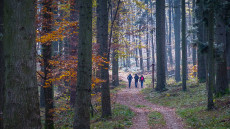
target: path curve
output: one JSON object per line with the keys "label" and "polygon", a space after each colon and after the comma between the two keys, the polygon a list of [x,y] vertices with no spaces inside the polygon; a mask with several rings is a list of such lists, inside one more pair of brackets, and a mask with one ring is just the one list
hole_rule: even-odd
{"label": "path curve", "polygon": [[[157,127],[155,128],[170,129],[184,129],[184,124],[182,121],[182,119],[177,116],[175,112],[175,109],[170,108],[157,105],[151,103],[144,99],[144,97],[140,92],[141,89],[139,88],[134,88],[134,84],[132,82],[132,85],[130,89],[128,88],[123,89],[117,93],[117,95],[116,102],[127,106],[133,111],[134,111],[136,115],[135,116],[132,120],[133,121],[133,125],[129,128],[132,129],[150,129],[150,127],[148,125],[148,118],[147,116],[150,111],[157,111],[161,113],[163,115],[166,122],[166,127]],[[143,108],[139,108],[135,106],[137,105],[144,105],[147,107]]]}

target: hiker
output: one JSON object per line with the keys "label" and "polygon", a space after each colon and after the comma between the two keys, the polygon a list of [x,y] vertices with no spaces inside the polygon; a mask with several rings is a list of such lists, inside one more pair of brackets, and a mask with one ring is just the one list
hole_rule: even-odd
{"label": "hiker", "polygon": [[135,87],[137,88],[139,76],[138,76],[136,73],[134,78],[135,80]]}
{"label": "hiker", "polygon": [[143,88],[143,83],[145,80],[143,76],[144,75],[141,75],[140,80],[141,84],[141,88]]}
{"label": "hiker", "polygon": [[131,85],[131,82],[133,78],[131,74],[129,74],[127,78],[129,82],[129,89]]}

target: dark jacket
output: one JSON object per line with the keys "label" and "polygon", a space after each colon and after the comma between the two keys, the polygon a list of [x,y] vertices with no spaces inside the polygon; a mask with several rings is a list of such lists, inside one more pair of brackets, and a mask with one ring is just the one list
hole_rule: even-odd
{"label": "dark jacket", "polygon": [[130,75],[126,78],[130,81],[133,79],[132,75]]}
{"label": "dark jacket", "polygon": [[134,80],[135,78],[135,82],[138,82],[139,76],[135,75]]}

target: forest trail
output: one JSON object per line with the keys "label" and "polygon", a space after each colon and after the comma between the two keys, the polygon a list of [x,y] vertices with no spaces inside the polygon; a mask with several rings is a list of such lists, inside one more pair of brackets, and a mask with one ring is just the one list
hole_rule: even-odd
{"label": "forest trail", "polygon": [[[117,97],[116,102],[127,106],[133,111],[134,111],[136,115],[135,116],[132,120],[133,121],[133,125],[129,128],[132,129],[150,129],[150,127],[148,125],[148,113],[152,111],[156,111],[161,113],[164,117],[164,119],[166,122],[166,126],[164,127],[154,127],[157,129],[184,129],[184,124],[182,121],[182,119],[177,116],[174,109],[153,104],[144,99],[144,97],[140,92],[141,90],[140,85],[140,83],[138,88],[135,88],[134,81],[133,79],[130,90],[128,87],[128,83],[126,83],[127,87],[124,89],[123,89],[117,93]],[[127,82],[126,76],[121,76],[122,80]]]}

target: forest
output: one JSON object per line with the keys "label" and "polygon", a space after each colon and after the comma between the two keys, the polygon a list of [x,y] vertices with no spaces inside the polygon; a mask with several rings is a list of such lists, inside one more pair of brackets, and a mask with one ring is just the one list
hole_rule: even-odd
{"label": "forest", "polygon": [[230,92],[229,88],[230,80],[230,0],[225,0],[0,0],[0,129],[230,129]]}

